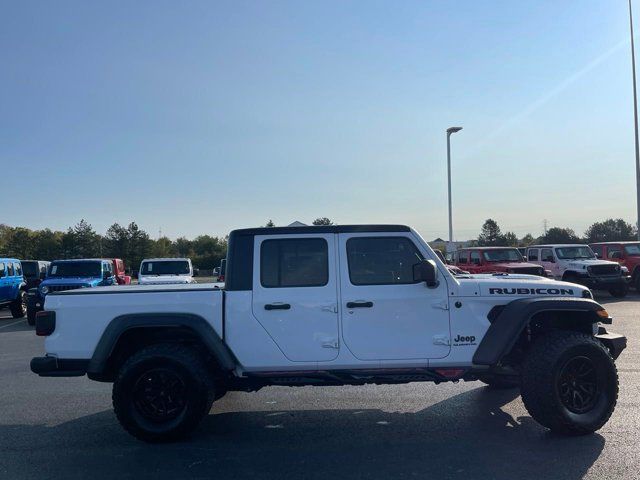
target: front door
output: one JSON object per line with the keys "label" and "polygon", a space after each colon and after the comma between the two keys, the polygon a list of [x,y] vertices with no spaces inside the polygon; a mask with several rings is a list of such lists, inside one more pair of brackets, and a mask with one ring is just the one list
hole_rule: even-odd
{"label": "front door", "polygon": [[5,262],[0,262],[0,302],[5,302],[10,300],[11,286],[10,280],[7,276],[6,266]]}
{"label": "front door", "polygon": [[336,239],[336,234],[303,234],[299,235],[271,236],[255,236],[253,292],[253,314],[289,360],[302,362],[315,361],[330,361],[337,357],[339,348],[338,327]]}
{"label": "front door", "polygon": [[416,283],[413,279],[413,266],[425,258],[410,234],[403,235],[357,234],[339,234],[342,328],[345,345],[355,357],[364,360],[415,360],[446,357],[450,351],[450,336],[447,286],[445,278],[441,273],[439,286],[428,288],[424,282]]}
{"label": "front door", "polygon": [[555,261],[554,257],[554,253],[552,248],[540,248],[540,263],[543,268],[552,272],[554,278],[558,279],[561,278],[564,272],[561,269],[559,264]]}

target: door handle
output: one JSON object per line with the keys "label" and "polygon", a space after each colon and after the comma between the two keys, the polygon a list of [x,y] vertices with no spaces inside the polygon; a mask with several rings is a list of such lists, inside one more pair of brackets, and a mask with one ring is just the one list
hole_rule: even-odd
{"label": "door handle", "polygon": [[289,310],[291,307],[291,305],[286,303],[276,303],[272,304],[265,304],[264,309],[267,310]]}
{"label": "door handle", "polygon": [[373,302],[369,301],[357,301],[355,302],[347,302],[346,306],[350,309],[355,308],[369,308],[373,307]]}

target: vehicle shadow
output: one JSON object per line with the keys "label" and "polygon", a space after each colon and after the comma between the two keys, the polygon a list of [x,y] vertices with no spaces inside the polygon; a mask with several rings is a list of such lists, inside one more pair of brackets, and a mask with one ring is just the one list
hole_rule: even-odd
{"label": "vehicle shadow", "polygon": [[34,327],[28,325],[26,319],[0,318],[0,334],[7,333],[25,331],[34,330]]}
{"label": "vehicle shadow", "polygon": [[476,479],[581,479],[603,451],[605,440],[598,434],[569,438],[552,435],[528,417],[514,418],[500,408],[516,398],[514,391],[494,391],[481,387],[452,397],[415,413],[387,412],[375,409],[303,410],[233,412],[216,414],[214,409],[192,438],[181,443],[150,445],[137,441],[122,431],[110,410],[54,426],[9,425],[0,427],[0,467],[6,478],[208,478],[248,478],[271,479],[294,478],[359,478],[386,479],[395,478]]}

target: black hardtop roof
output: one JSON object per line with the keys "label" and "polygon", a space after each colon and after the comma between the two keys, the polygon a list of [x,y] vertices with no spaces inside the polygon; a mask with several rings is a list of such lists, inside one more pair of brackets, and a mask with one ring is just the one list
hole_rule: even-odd
{"label": "black hardtop roof", "polygon": [[344,225],[285,227],[266,227],[239,229],[232,231],[230,235],[276,235],[293,234],[348,233],[403,232],[411,231],[409,227],[404,225],[396,225],[366,224],[364,225]]}
{"label": "black hardtop roof", "polygon": [[110,260],[109,259],[97,258],[83,258],[79,259],[65,259],[55,260],[50,263],[60,263],[65,262],[63,263],[80,262],[99,262],[106,261],[110,262]]}

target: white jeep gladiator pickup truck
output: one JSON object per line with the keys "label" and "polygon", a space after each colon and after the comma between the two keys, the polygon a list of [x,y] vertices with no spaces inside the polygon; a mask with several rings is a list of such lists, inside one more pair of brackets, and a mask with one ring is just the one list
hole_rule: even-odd
{"label": "white jeep gladiator pickup truck", "polygon": [[36,317],[36,333],[45,337],[46,356],[33,358],[30,369],[41,376],[86,376],[97,381],[113,382],[113,406],[121,425],[134,436],[150,442],[173,440],[187,435],[210,410],[212,403],[229,391],[254,391],[269,385],[350,385],[481,380],[493,387],[519,387],[524,404],[534,419],[554,431],[573,435],[593,432],[605,424],[615,408],[619,382],[614,361],[626,346],[626,337],[607,332],[601,324],[612,323],[608,314],[585,287],[535,276],[514,274],[452,275],[424,240],[413,229],[398,225],[358,225],[243,229],[230,233],[225,284],[124,286],[54,292],[46,297],[45,309]]}

